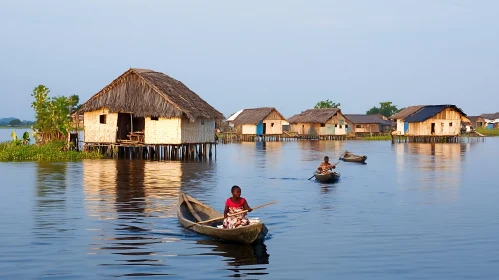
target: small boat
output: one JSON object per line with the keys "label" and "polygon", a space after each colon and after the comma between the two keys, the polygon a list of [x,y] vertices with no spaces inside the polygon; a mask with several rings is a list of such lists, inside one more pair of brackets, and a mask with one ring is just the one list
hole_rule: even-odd
{"label": "small boat", "polygon": [[[218,226],[222,226],[222,220],[217,221],[205,224],[197,224],[195,216],[198,216],[202,222],[203,221],[220,217],[224,214],[187,195],[180,193],[177,209],[177,216],[179,221],[184,227],[188,227],[188,229],[203,235],[209,236],[218,239],[242,243],[249,244],[255,243],[263,240],[268,231],[267,227],[260,221],[256,219],[250,219],[250,225],[238,227],[233,229],[225,229]],[[195,212],[194,215],[191,211],[189,204]],[[187,203],[184,199],[184,195],[188,201]]]}
{"label": "small boat", "polygon": [[367,156],[363,155],[364,156],[360,156],[349,153],[345,153],[338,159],[341,160],[342,160],[346,162],[350,162],[365,163]]}
{"label": "small boat", "polygon": [[340,177],[340,173],[334,172],[330,172],[321,174],[317,172],[314,172],[315,179],[320,182],[323,183],[330,183],[338,181]]}

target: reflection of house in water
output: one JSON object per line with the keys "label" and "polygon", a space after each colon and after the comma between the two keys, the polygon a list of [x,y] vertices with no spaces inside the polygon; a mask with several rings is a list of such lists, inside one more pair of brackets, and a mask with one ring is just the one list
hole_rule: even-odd
{"label": "reflection of house in water", "polygon": [[429,191],[433,192],[431,198],[439,201],[450,200],[457,200],[459,193],[456,191],[460,188],[461,182],[461,177],[463,171],[461,167],[463,159],[471,144],[467,143],[460,144],[456,143],[407,143],[405,144],[395,144],[396,159],[397,167],[397,184],[400,188],[407,189],[411,188],[423,191]]}
{"label": "reflection of house in water", "polygon": [[[89,208],[90,215],[97,215],[106,219],[112,218],[118,213],[133,213],[140,214],[140,216],[149,215],[154,212],[156,216],[173,215],[175,214],[172,209],[176,203],[181,183],[181,179],[182,171],[180,162],[131,161],[127,160],[85,160],[83,163],[84,188],[86,195],[87,205]],[[96,203],[87,202],[92,201]]]}
{"label": "reflection of house in water", "polygon": [[[338,159],[341,154],[344,150],[345,142],[341,141],[298,141],[297,143],[300,150],[307,151],[312,151],[314,152],[301,153],[303,157],[301,161],[313,161],[322,160],[325,155],[329,156],[332,163],[336,159]],[[317,153],[321,155],[317,158]]]}

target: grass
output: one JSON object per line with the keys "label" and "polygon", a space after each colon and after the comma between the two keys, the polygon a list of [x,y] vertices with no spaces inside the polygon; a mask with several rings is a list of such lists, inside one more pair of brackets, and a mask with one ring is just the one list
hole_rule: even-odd
{"label": "grass", "polygon": [[65,145],[65,141],[54,141],[41,146],[37,145],[23,145],[12,141],[0,143],[0,161],[71,161],[85,159],[93,159],[102,158],[103,156],[97,152],[88,152],[66,151],[64,149]]}
{"label": "grass", "polygon": [[479,128],[477,128],[476,131],[486,136],[499,136],[499,128],[491,129],[489,129],[481,127]]}
{"label": "grass", "polygon": [[391,135],[381,135],[377,136],[368,136],[360,138],[363,140],[368,140],[372,141],[379,140],[384,141],[388,140],[392,140]]}

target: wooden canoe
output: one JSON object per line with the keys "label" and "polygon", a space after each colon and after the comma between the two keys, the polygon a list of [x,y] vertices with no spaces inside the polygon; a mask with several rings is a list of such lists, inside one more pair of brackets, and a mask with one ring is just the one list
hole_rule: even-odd
{"label": "wooden canoe", "polygon": [[338,181],[341,175],[339,174],[341,173],[334,172],[330,172],[323,174],[319,174],[318,172],[314,172],[315,179],[320,182],[323,183],[330,183]]}
{"label": "wooden canoe", "polygon": [[346,162],[350,162],[365,163],[367,156],[363,155],[364,156],[360,156],[352,154],[343,154],[339,159],[344,161]]}
{"label": "wooden canoe", "polygon": [[[261,222],[251,224],[247,226],[238,227],[234,229],[217,228],[217,225],[222,225],[222,220],[214,222],[210,224],[197,224],[195,217],[191,212],[183,197],[182,193],[180,193],[177,209],[177,216],[180,223],[185,227],[189,227],[188,229],[203,235],[209,236],[218,239],[248,244],[254,243],[263,240],[268,231],[267,227]],[[223,213],[218,211],[187,195],[185,196],[192,206],[193,209],[202,220],[207,220],[219,217],[223,217]]]}

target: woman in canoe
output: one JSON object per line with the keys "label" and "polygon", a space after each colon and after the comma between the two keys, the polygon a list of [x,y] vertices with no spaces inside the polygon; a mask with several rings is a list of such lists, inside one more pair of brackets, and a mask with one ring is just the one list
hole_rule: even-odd
{"label": "woman in canoe", "polygon": [[318,172],[321,174],[323,174],[329,172],[329,170],[335,169],[335,165],[331,165],[329,162],[329,157],[327,156],[324,157],[324,162],[322,162],[318,168]]}
{"label": "woman in canoe", "polygon": [[245,198],[241,197],[241,188],[235,184],[231,189],[232,197],[228,198],[226,201],[224,212],[224,216],[225,218],[223,222],[223,227],[227,229],[237,228],[236,227],[248,225],[250,224],[248,218],[246,217],[246,213],[239,214],[232,216],[228,216],[245,210],[247,210],[250,212],[253,210],[249,206]]}

